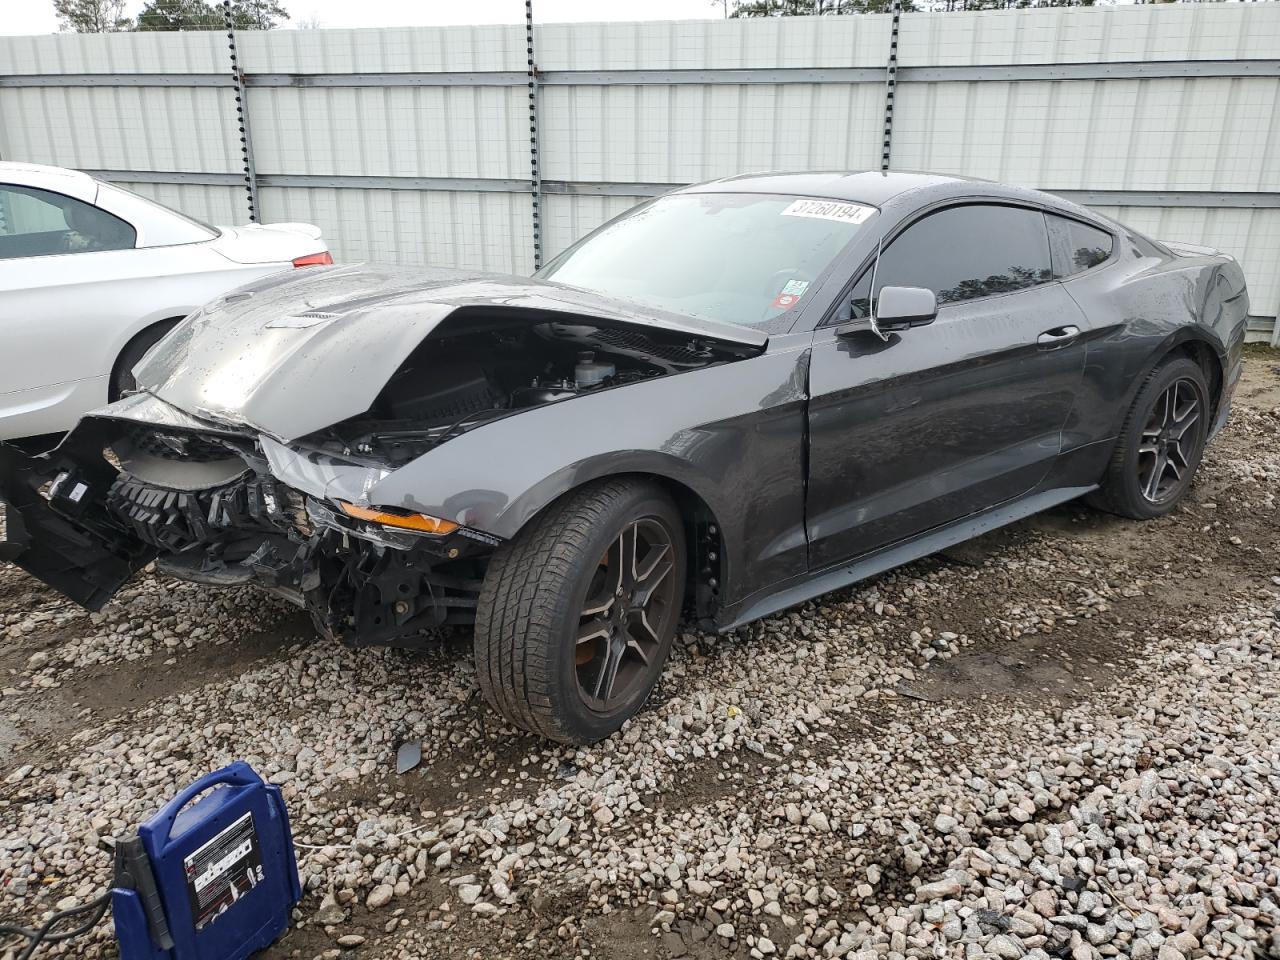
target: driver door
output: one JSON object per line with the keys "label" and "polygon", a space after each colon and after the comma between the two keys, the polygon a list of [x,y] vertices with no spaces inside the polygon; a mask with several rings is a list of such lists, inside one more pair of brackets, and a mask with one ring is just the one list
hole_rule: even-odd
{"label": "driver door", "polygon": [[[875,285],[933,288],[941,307],[933,324],[890,334],[887,343],[868,330],[839,338],[830,326],[815,333],[810,371],[809,464],[806,522],[813,571],[856,557],[1016,498],[1034,489],[1051,470],[1061,447],[1063,426],[1083,380],[1084,350],[1079,335],[1085,324],[1078,306],[1052,278],[1044,216],[1035,209],[972,203],[933,212],[914,222],[883,251]],[[865,308],[870,296],[870,269],[853,288],[853,301]]]}

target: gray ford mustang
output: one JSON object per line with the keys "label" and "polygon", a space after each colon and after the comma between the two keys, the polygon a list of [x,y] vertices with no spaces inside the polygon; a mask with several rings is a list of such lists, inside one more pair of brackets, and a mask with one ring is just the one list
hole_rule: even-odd
{"label": "gray ford mustang", "polygon": [[1204,248],[1161,243],[1052,195],[979,181],[902,173],[816,173],[739,177],[691,187],[639,205],[568,249],[533,278],[363,266],[312,270],[257,282],[208,305],[181,324],[135,368],[139,391],[84,418],[56,451],[36,458],[0,445],[0,493],[8,508],[0,554],[93,610],[150,560],[177,577],[215,584],[255,583],[307,609],[319,630],[354,645],[422,645],[447,624],[472,625],[479,685],[492,707],[515,724],[557,740],[586,743],[609,735],[638,710],[657,681],[682,615],[712,629],[729,629],[1083,494],[1110,511],[1140,520],[1169,513],[1187,491],[1207,440],[1223,425],[1239,374],[1248,301],[1243,274],[1233,258]]}

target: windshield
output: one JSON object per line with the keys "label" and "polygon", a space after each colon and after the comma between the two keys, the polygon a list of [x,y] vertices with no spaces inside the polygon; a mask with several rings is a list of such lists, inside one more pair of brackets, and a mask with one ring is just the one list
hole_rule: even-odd
{"label": "windshield", "polygon": [[825,270],[876,211],[873,207],[843,201],[757,194],[689,193],[663,197],[638,207],[586,237],[538,272],[538,277],[705,319],[742,325],[763,325],[797,308]]}

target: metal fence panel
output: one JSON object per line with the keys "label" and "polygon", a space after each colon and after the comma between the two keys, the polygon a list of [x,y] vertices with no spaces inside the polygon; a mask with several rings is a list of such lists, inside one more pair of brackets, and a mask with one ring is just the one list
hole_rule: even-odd
{"label": "metal fence panel", "polygon": [[197,184],[176,184],[118,181],[119,185],[208,224],[236,224],[245,222],[243,189],[238,186],[213,186]]}
{"label": "metal fence panel", "polygon": [[[664,23],[552,24],[537,26],[538,115],[530,117],[526,34],[521,26],[249,32],[237,35],[262,218],[321,223],[339,257],[522,271],[532,268],[531,134],[539,141],[543,252],[549,256],[639,199],[681,183],[759,170],[877,168],[885,132],[885,81],[892,17],[870,16]],[[1156,236],[1215,245],[1238,256],[1249,276],[1257,336],[1280,336],[1280,144],[1280,4],[1145,5],[902,15],[891,147],[892,166],[994,178],[1074,195]],[[222,222],[246,220],[242,149],[225,33],[202,33],[0,38],[0,156],[92,169],[202,218]]]}
{"label": "metal fence panel", "polygon": [[247,91],[258,173],[424,177],[527,178],[529,158],[526,120],[522,118],[524,91],[509,87],[450,86],[446,87],[251,88]]}
{"label": "metal fence panel", "polygon": [[1059,7],[938,14],[903,14],[898,56],[904,67],[927,65],[973,65],[1246,59],[1275,57],[1280,46],[1280,20],[1274,5],[1241,3],[1072,7]]}
{"label": "metal fence panel", "polygon": [[54,87],[0,88],[0,157],[84,169],[127,171],[137,170],[179,172],[238,172],[239,147],[233,97],[226,90],[174,86],[149,88],[127,87]]}
{"label": "metal fence panel", "polygon": [[513,273],[530,273],[533,268],[529,237],[532,229],[529,197],[516,193],[487,193],[459,191],[263,187],[263,209],[281,212],[276,218],[322,224],[330,234],[336,259],[348,261],[366,259],[410,266],[423,264]]}
{"label": "metal fence panel", "polygon": [[542,89],[541,139],[545,179],[573,181],[688,183],[752,171],[791,169],[865,169],[878,164],[879,143],[864,133],[881,123],[883,95],[879,85],[866,84],[547,86]]}
{"label": "metal fence panel", "polygon": [[887,14],[852,17],[816,17],[629,23],[550,24],[537,27],[538,66],[544,71],[843,67],[862,66],[884,67],[891,19]]}

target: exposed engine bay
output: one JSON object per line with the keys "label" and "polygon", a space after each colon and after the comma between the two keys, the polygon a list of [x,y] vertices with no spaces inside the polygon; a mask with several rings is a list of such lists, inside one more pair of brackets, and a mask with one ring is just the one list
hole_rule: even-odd
{"label": "exposed engine bay", "polygon": [[[405,509],[318,496],[283,481],[265,450],[270,441],[252,427],[197,418],[142,393],[131,399],[151,412],[131,414],[128,400],[82,422],[56,452],[6,474],[27,476],[28,490],[2,492],[18,515],[9,536],[60,524],[46,509],[94,532],[96,554],[82,543],[73,548],[99,565],[103,581],[155,559],[160,570],[188,580],[219,585],[254,583],[308,610],[320,631],[354,645],[413,645],[437,627],[473,622],[487,560],[500,539],[446,517],[424,517]],[[359,466],[384,476],[440,445],[494,420],[550,404],[752,355],[753,349],[660,329],[530,318],[530,310],[487,313],[460,310],[408,355],[365,412],[298,439],[288,447],[300,457]],[[90,606],[106,601],[95,592],[75,599]]]}
{"label": "exposed engine bay", "polygon": [[531,324],[494,317],[467,321],[452,336],[444,329],[413,352],[386,385],[369,411],[306,438],[309,444],[336,455],[368,457],[390,465],[401,464],[463,432],[524,409],[567,400],[579,395],[697,368],[747,354],[712,342],[653,331],[558,321]]}

